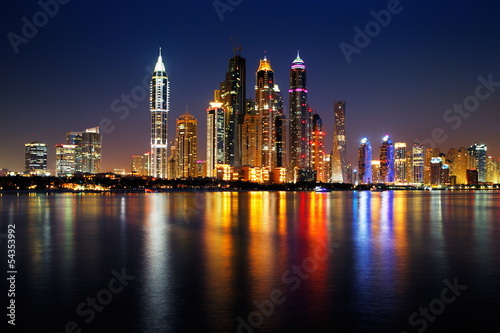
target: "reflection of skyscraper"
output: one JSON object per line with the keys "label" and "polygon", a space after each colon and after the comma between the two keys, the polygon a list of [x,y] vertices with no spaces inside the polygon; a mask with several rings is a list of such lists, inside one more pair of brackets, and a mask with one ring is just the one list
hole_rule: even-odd
{"label": "reflection of skyscraper", "polygon": [[207,109],[207,152],[206,171],[207,177],[215,177],[215,173],[219,164],[226,164],[225,161],[225,117],[226,112],[222,107],[222,103],[219,102],[220,96],[220,91],[216,89],[215,93],[214,102],[210,102],[210,108]]}
{"label": "reflection of skyscraper", "polygon": [[262,155],[261,164],[255,166],[262,166],[274,169],[275,156],[275,126],[274,128],[276,114],[275,105],[273,100],[274,94],[274,73],[267,58],[265,56],[264,59],[260,60],[260,64],[256,74],[255,99],[256,113],[259,117],[261,125],[260,136],[258,140]]}
{"label": "reflection of skyscraper", "polygon": [[312,168],[316,169],[317,180],[321,182],[325,182],[324,175],[324,136],[322,120],[318,114],[314,114],[312,124],[312,139],[311,156]]}
{"label": "reflection of skyscraper", "polygon": [[233,58],[229,59],[229,68],[224,81],[220,85],[220,101],[225,112],[225,158],[226,163],[235,166],[240,166],[241,160],[241,123],[245,114],[246,92],[246,59],[241,57],[241,54],[237,55],[235,47]]}
{"label": "reflection of skyscraper", "polygon": [[395,151],[394,155],[395,161],[394,165],[395,177],[395,182],[399,182],[404,183],[406,180],[406,143],[397,142],[396,144],[395,142]]}
{"label": "reflection of skyscraper", "polygon": [[372,159],[371,146],[367,138],[362,138],[360,146],[358,152],[358,172],[359,182],[363,184],[368,184],[372,183],[372,169],[371,165]]}
{"label": "reflection of skyscraper", "polygon": [[30,143],[25,143],[25,170],[28,171],[44,173],[47,171],[47,147],[45,143],[35,142]]}
{"label": "reflection of skyscraper", "polygon": [[424,149],[423,145],[416,140],[414,143],[412,151],[412,182],[416,184],[422,184],[424,180],[424,166],[425,156]]}
{"label": "reflection of skyscraper", "polygon": [[382,144],[380,148],[380,177],[379,181],[387,183],[394,183],[394,147],[391,140],[387,134],[383,139]]}
{"label": "reflection of skyscraper", "polygon": [[151,176],[159,178],[167,178],[167,149],[168,143],[167,138],[169,102],[169,82],[162,59],[160,47],[160,53],[154,71],[151,83],[150,101],[151,121]]}
{"label": "reflection of skyscraper", "polygon": [[186,109],[186,113],[180,116],[177,120],[176,129],[177,129],[176,134],[177,158],[176,160],[177,164],[177,173],[179,178],[195,178],[197,175],[196,169],[197,159],[197,121]]}
{"label": "reflection of skyscraper", "polygon": [[346,148],[345,125],[345,108],[346,102],[341,100],[339,101],[334,101],[334,113],[335,121],[334,126],[332,158],[331,157],[332,173],[332,181],[337,182],[347,182],[346,175]]}
{"label": "reflection of skyscraper", "polygon": [[297,52],[297,57],[293,62],[290,73],[289,108],[289,121],[290,125],[289,138],[289,173],[292,177],[296,174],[295,169],[310,168],[311,159],[310,152],[311,118],[307,102],[306,75],[306,70],[304,62]]}

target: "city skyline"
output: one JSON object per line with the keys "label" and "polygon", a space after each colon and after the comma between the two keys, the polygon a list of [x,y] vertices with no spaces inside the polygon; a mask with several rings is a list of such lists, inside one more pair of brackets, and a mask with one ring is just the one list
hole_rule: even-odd
{"label": "city skyline", "polygon": [[[398,14],[358,53],[353,53],[349,64],[338,45],[343,42],[353,45],[354,27],[362,27],[375,18],[369,13],[382,11],[386,5],[362,2],[353,8],[346,4],[344,16],[332,26],[322,21],[312,27],[293,27],[280,18],[277,31],[284,38],[267,40],[256,37],[262,28],[253,26],[247,17],[257,13],[260,6],[244,3],[225,13],[222,22],[210,3],[193,9],[184,4],[165,3],[179,17],[169,14],[170,22],[161,24],[154,33],[137,26],[151,11],[150,5],[126,5],[127,9],[137,9],[138,23],[134,23],[116,38],[96,36],[95,40],[86,39],[97,29],[105,31],[124,17],[120,10],[110,23],[99,14],[72,3],[59,7],[59,13],[26,44],[20,44],[18,53],[14,52],[8,38],[3,38],[2,53],[10,64],[1,83],[6,96],[1,105],[3,118],[1,140],[10,144],[0,147],[0,168],[22,171],[24,162],[21,147],[34,139],[48,144],[48,169],[55,170],[55,144],[65,143],[61,136],[72,129],[93,127],[104,119],[109,119],[110,133],[103,133],[102,171],[112,171],[116,168],[130,168],[131,157],[148,151],[146,134],[150,125],[144,115],[148,113],[149,86],[144,88],[144,77],[151,77],[158,47],[163,46],[162,52],[171,86],[171,119],[175,119],[183,113],[187,104],[195,119],[204,119],[207,106],[227,67],[227,60],[234,54],[229,36],[237,36],[243,48],[240,53],[247,60],[247,97],[254,97],[252,77],[265,53],[272,62],[277,84],[285,91],[290,64],[299,49],[308,69],[308,103],[322,117],[325,134],[325,152],[330,153],[333,142],[333,100],[346,100],[347,161],[356,164],[357,146],[361,138],[368,137],[375,143],[388,132],[394,142],[406,142],[409,148],[417,137],[421,141],[447,136],[446,140],[436,144],[443,151],[453,148],[467,147],[475,141],[488,144],[488,154],[500,157],[500,147],[496,146],[495,126],[499,119],[498,108],[500,96],[496,86],[485,87],[483,82],[500,82],[498,59],[499,48],[494,42],[498,23],[493,18],[498,9],[498,4],[485,1],[479,4],[456,4],[451,8],[421,3],[402,3],[404,10]],[[41,7],[13,4],[4,33],[21,33],[23,15],[30,20]],[[491,93],[488,98],[481,99],[476,111],[463,113],[468,117],[446,113],[455,104],[467,103],[482,83],[481,96]],[[329,4],[324,8],[303,5],[304,14],[325,15],[342,5]],[[293,3],[272,3],[270,10],[285,17],[292,13]],[[213,18],[208,17],[207,39],[196,19],[212,10]],[[19,104],[21,83],[33,91],[33,97]],[[186,31],[173,31],[167,28],[185,19],[190,15]],[[78,11],[84,19],[96,21],[95,28],[73,19]],[[84,37],[80,43],[71,43],[66,40],[72,34]],[[68,67],[78,74],[79,80],[68,80]],[[183,37],[194,34],[193,45],[185,45]],[[207,45],[214,47],[212,52],[193,52]],[[200,135],[199,147],[205,147],[207,139]],[[198,159],[206,159],[205,150],[200,148]],[[168,133],[175,133],[175,124],[170,123]],[[97,57],[92,50],[98,47],[102,50]],[[434,129],[442,129],[445,135],[433,133]],[[418,25],[420,21],[431,22],[428,26]],[[290,108],[285,97],[285,114]],[[448,19],[438,22],[445,12]],[[105,10],[115,8],[112,1]],[[130,95],[128,103],[121,95]],[[446,114],[450,121],[442,120]]]}

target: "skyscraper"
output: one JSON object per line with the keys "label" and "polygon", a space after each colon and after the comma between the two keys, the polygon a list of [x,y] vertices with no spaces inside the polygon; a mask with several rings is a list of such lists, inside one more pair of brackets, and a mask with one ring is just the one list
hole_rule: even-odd
{"label": "skyscraper", "polygon": [[251,100],[247,100],[247,108],[242,127],[242,143],[241,147],[242,155],[242,166],[261,166],[262,152],[260,141],[261,141],[261,123],[259,115],[256,114],[256,110],[255,103]]}
{"label": "skyscraper", "polygon": [[261,128],[258,142],[260,146],[262,156],[261,161],[261,165],[256,165],[271,168],[272,171],[275,166],[275,128],[276,106],[273,99],[275,94],[274,91],[274,71],[272,70],[269,62],[265,56],[263,60],[260,60],[260,64],[256,74],[255,98],[256,112],[259,118]]}
{"label": "skyscraper", "polygon": [[193,178],[197,177],[196,164],[197,166],[197,120],[187,111],[177,119],[176,126],[176,144],[177,148],[176,150],[177,156],[176,160],[177,164],[177,174],[179,178]]}
{"label": "skyscraper", "polygon": [[304,62],[298,54],[291,67],[290,74],[289,107],[289,120],[290,124],[289,139],[289,175],[296,175],[296,169],[310,168],[311,164],[311,151],[310,147],[311,127],[311,116],[309,113],[309,108],[307,103],[306,70]]}
{"label": "skyscraper", "polygon": [[431,147],[426,149],[424,167],[424,183],[425,185],[429,185],[431,180],[430,173],[431,166],[431,162],[432,158],[437,157],[439,157],[440,153],[440,152],[439,148],[433,148]]}
{"label": "skyscraper", "polygon": [[362,138],[360,146],[358,150],[358,172],[359,182],[363,184],[368,184],[372,183],[373,178],[372,177],[372,157],[371,146],[367,138]]}
{"label": "skyscraper", "polygon": [[469,169],[474,169],[478,171],[478,182],[486,182],[487,177],[486,166],[486,154],[487,148],[485,144],[480,144],[476,143],[468,149],[469,155],[476,165],[469,166]]}
{"label": "skyscraper", "polygon": [[321,182],[325,182],[324,175],[324,139],[323,124],[321,119],[318,114],[314,114],[312,122],[312,137],[311,156],[312,168],[316,170],[317,180]]}
{"label": "skyscraper", "polygon": [[33,173],[45,174],[47,170],[47,147],[45,143],[37,142],[25,143],[25,170],[30,173],[35,172]]}
{"label": "skyscraper", "polygon": [[412,150],[412,182],[416,184],[422,184],[424,180],[424,168],[425,156],[424,149],[423,145],[416,140],[414,143]]}
{"label": "skyscraper", "polygon": [[334,108],[334,119],[335,117],[333,140],[333,146],[331,162],[332,168],[332,182],[347,182],[346,171],[346,148],[345,125],[345,110],[346,102],[341,100],[333,102]]}
{"label": "skyscraper", "polygon": [[382,144],[380,148],[380,177],[379,181],[387,183],[394,183],[394,147],[390,138],[387,134],[382,140]]}
{"label": "skyscraper", "polygon": [[141,176],[144,175],[144,156],[142,155],[133,155],[132,158],[131,171],[133,175]]}
{"label": "skyscraper", "polygon": [[168,123],[169,99],[169,82],[162,59],[160,47],[160,53],[154,71],[151,82],[150,100],[151,122],[151,176],[158,178],[167,178],[167,153],[168,139],[167,135]]}
{"label": "skyscraper", "polygon": [[76,145],[66,145],[60,144],[55,146],[56,148],[56,177],[62,177],[75,174],[75,170],[76,152]]}
{"label": "skyscraper", "polygon": [[442,169],[443,165],[442,160],[440,157],[432,157],[430,163],[430,185],[436,186],[442,184]]}
{"label": "skyscraper", "polygon": [[75,172],[80,173],[87,173],[96,174],[101,172],[101,158],[102,136],[98,126],[93,128],[88,129],[84,132],[69,132],[66,136],[66,141],[67,145],[75,145]]}
{"label": "skyscraper", "polygon": [[207,177],[214,178],[216,175],[217,165],[221,164],[225,164],[225,156],[226,151],[225,146],[226,141],[225,138],[225,119],[226,111],[222,108],[222,104],[220,101],[220,91],[216,90],[214,94],[214,101],[210,103],[210,107],[207,110],[207,150],[206,173]]}
{"label": "skyscraper", "polygon": [[273,90],[274,97],[273,100],[273,110],[275,110],[275,136],[274,140],[275,144],[275,160],[274,165],[278,168],[287,168],[287,143],[288,122],[285,114],[284,113],[284,104],[283,97],[277,84],[275,84]]}
{"label": "skyscraper", "polygon": [[241,47],[238,56],[236,53],[237,48],[234,48],[234,53],[233,57],[229,59],[229,68],[224,81],[220,83],[220,97],[219,101],[226,114],[225,115],[225,161],[232,166],[240,166],[242,157],[241,144],[241,128],[246,107],[246,59],[241,57]]}
{"label": "skyscraper", "polygon": [[395,178],[395,182],[399,182],[402,183],[406,182],[406,143],[398,142],[396,143],[395,144],[395,151],[394,156],[395,160],[394,167]]}

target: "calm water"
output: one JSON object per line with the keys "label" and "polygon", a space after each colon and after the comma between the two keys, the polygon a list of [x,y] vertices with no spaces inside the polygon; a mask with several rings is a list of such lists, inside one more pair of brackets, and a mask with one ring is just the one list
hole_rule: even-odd
{"label": "calm water", "polygon": [[[84,332],[415,332],[497,332],[500,312],[500,199],[499,193],[471,192],[333,192],[329,193],[295,192],[205,193],[184,193],[107,195],[38,194],[34,195],[0,195],[1,234],[5,235],[8,223],[15,223],[18,273],[16,283],[17,329],[24,332],[58,332],[73,331],[73,324]],[[2,269],[6,271],[6,239],[2,237]],[[8,287],[4,278],[1,291],[4,295]],[[448,284],[458,284],[453,293]],[[495,330],[483,329],[493,323]]]}

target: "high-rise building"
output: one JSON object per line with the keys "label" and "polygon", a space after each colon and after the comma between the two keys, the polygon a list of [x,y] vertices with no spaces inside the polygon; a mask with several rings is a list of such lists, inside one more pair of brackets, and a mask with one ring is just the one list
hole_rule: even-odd
{"label": "high-rise building", "polygon": [[497,171],[497,167],[495,158],[494,158],[490,155],[488,155],[486,159],[486,182],[491,183],[495,183],[496,181],[495,174],[496,176]]}
{"label": "high-rise building", "polygon": [[144,154],[144,160],[143,173],[145,176],[149,176],[151,173],[151,154],[152,153],[148,152]]}
{"label": "high-rise building", "polygon": [[177,119],[176,126],[176,136],[177,156],[176,160],[177,164],[177,174],[179,178],[193,178],[197,177],[196,165],[197,163],[197,120],[187,111]]}
{"label": "high-rise building", "polygon": [[206,176],[212,178],[216,177],[217,164],[218,165],[226,164],[226,151],[225,128],[226,120],[225,122],[226,111],[222,108],[222,104],[220,101],[220,91],[216,90],[214,94],[214,101],[210,103],[210,106],[207,110],[207,151],[206,172]]}
{"label": "high-rise building", "polygon": [[477,186],[478,184],[478,170],[470,169],[469,168],[466,172],[467,178],[467,184],[470,185]]}
{"label": "high-rise building", "polygon": [[197,161],[197,177],[203,178],[206,177],[206,165],[207,165],[206,161]]}
{"label": "high-rise building", "polygon": [[272,171],[275,166],[275,125],[275,119],[277,115],[276,106],[273,99],[274,95],[274,71],[272,70],[269,62],[265,56],[263,60],[260,60],[260,64],[256,74],[255,97],[256,114],[259,116],[260,126],[261,126],[260,135],[258,142],[262,154],[261,161],[261,165],[256,166],[270,167]]}
{"label": "high-rise building", "polygon": [[141,176],[144,175],[144,156],[142,155],[133,155],[132,158],[131,171],[133,175]]}
{"label": "high-rise building", "polygon": [[324,176],[324,182],[326,182],[330,183],[332,178],[331,167],[331,153],[329,154],[325,154],[324,163],[323,162]]}
{"label": "high-rise building", "polygon": [[234,48],[234,53],[233,57],[229,59],[229,68],[224,81],[220,83],[220,98],[218,102],[222,103],[221,107],[225,113],[224,119],[225,123],[224,135],[225,141],[225,155],[224,160],[232,166],[240,166],[242,157],[241,144],[241,128],[245,113],[246,105],[246,59],[241,57],[241,47],[238,55],[236,54],[237,48]]}
{"label": "high-rise building", "polygon": [[358,150],[358,171],[359,183],[368,184],[372,183],[372,167],[371,169],[372,161],[372,157],[371,146],[367,138],[362,138],[360,146]]}
{"label": "high-rise building", "polygon": [[334,123],[333,146],[331,161],[332,169],[332,182],[343,182],[347,183],[346,174],[347,169],[346,154],[346,147],[345,124],[345,110],[346,102],[342,100],[338,100],[333,102],[334,110]]}
{"label": "high-rise building", "polygon": [[442,161],[440,157],[433,157],[430,162],[430,185],[433,186],[441,185],[442,183],[442,169],[443,165]]}
{"label": "high-rise building", "polygon": [[466,148],[462,147],[458,149],[457,156],[452,162],[454,164],[452,169],[453,171],[452,175],[456,176],[456,184],[467,184],[467,173],[468,165],[467,167],[468,161],[468,152]]}
{"label": "high-rise building", "polygon": [[247,109],[245,114],[241,131],[242,131],[242,144],[241,148],[242,154],[242,166],[261,166],[262,154],[261,145],[259,144],[261,136],[261,129],[262,129],[259,115],[256,114],[256,110],[255,103],[251,100],[247,100]]}
{"label": "high-rise building", "polygon": [[74,174],[76,169],[75,170],[76,152],[76,145],[70,145],[60,144],[55,146],[56,148],[56,176],[59,177],[69,176]]}
{"label": "high-rise building", "polygon": [[321,119],[319,115],[315,113],[313,116],[312,124],[312,137],[311,156],[312,168],[316,170],[317,180],[321,182],[325,182],[324,173],[324,154],[325,156],[324,147],[324,140],[325,134],[323,130],[323,124]]}
{"label": "high-rise building", "polygon": [[406,143],[398,142],[396,142],[394,146],[395,147],[394,154],[394,178],[395,182],[403,183],[406,182]]}
{"label": "high-rise building", "polygon": [[383,139],[380,149],[380,177],[379,181],[387,183],[394,183],[394,147],[390,138],[387,134]]}
{"label": "high-rise building", "polygon": [[287,168],[287,150],[288,138],[287,134],[288,130],[288,121],[284,112],[284,104],[283,97],[277,84],[275,84],[273,91],[274,96],[273,100],[274,104],[273,109],[276,113],[275,120],[275,136],[274,140],[275,144],[275,160],[274,165],[278,168]]}
{"label": "high-rise building", "polygon": [[413,152],[414,151],[410,150],[406,152],[406,183],[412,183],[413,179]]}
{"label": "high-rise building", "polygon": [[75,172],[80,173],[87,173],[96,174],[101,172],[101,158],[102,136],[98,126],[93,128],[88,129],[84,132],[69,132],[66,136],[66,141],[67,145],[75,145]]}
{"label": "high-rise building", "polygon": [[412,183],[417,184],[423,184],[424,178],[424,172],[425,154],[423,145],[416,140],[414,143],[412,150]]}
{"label": "high-rise building", "polygon": [[424,183],[425,185],[429,185],[431,180],[430,173],[431,166],[431,162],[432,158],[440,156],[440,152],[439,148],[433,148],[431,147],[426,149],[424,167]]}
{"label": "high-rise building", "polygon": [[486,154],[487,148],[485,144],[480,144],[476,143],[471,146],[468,150],[469,155],[472,162],[468,169],[474,169],[478,171],[478,182],[486,182],[487,175],[486,168]]}
{"label": "high-rise building", "polygon": [[47,147],[45,143],[37,142],[25,143],[25,168],[26,172],[44,174],[47,172]]}
{"label": "high-rise building", "polygon": [[160,53],[154,71],[151,82],[150,101],[151,123],[151,176],[158,178],[167,178],[167,156],[168,138],[167,134],[168,126],[169,96],[169,82],[162,59],[160,47]]}
{"label": "high-rise building", "polygon": [[174,179],[178,178],[178,170],[179,172],[177,165],[177,145],[175,144],[175,140],[170,140],[170,149],[171,151],[170,156],[167,161],[167,173],[166,178],[169,179]]}
{"label": "high-rise building", "polygon": [[372,160],[371,165],[372,179],[372,183],[378,183],[382,182],[381,171],[381,161],[379,160]]}
{"label": "high-rise building", "polygon": [[311,116],[309,112],[312,111],[308,106],[307,101],[306,70],[304,62],[297,52],[297,57],[293,62],[290,73],[289,108],[289,120],[290,124],[289,131],[289,175],[293,175],[295,181],[296,169],[306,169],[311,167],[311,151],[310,147],[311,127]]}

